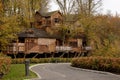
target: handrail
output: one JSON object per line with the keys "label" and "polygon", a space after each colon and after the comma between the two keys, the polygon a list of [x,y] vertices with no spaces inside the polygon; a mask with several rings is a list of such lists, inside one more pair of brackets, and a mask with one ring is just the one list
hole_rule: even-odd
{"label": "handrail", "polygon": [[56,51],[71,51],[72,49],[72,47],[66,46],[56,46]]}

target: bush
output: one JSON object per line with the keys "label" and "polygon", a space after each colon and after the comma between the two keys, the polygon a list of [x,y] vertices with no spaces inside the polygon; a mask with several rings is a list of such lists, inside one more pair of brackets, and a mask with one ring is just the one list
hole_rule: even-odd
{"label": "bush", "polygon": [[120,73],[120,58],[116,58],[104,57],[82,57],[80,58],[76,58],[72,59],[72,66],[81,68],[90,69],[104,71],[112,72],[116,73]]}
{"label": "bush", "polygon": [[17,59],[12,59],[12,64],[22,64],[26,61],[25,60],[24,58],[15,58]]}
{"label": "bush", "polygon": [[[11,58],[10,58],[6,56],[1,53],[0,54],[0,79],[5,73],[6,75],[9,71],[10,70]],[[1,77],[1,75],[2,75],[2,76]]]}
{"label": "bush", "polygon": [[[30,63],[55,63],[66,62],[64,63],[68,62],[71,62],[71,58],[30,58]],[[24,58],[18,58],[16,59],[12,59],[12,64],[22,64],[26,61],[25,60]]]}

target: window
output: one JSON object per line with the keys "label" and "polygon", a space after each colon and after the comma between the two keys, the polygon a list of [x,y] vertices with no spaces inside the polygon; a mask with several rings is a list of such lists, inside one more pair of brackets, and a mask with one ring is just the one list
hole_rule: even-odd
{"label": "window", "polygon": [[25,41],[25,38],[19,38],[19,42],[22,43],[26,42]]}
{"label": "window", "polygon": [[77,47],[77,42],[70,42],[69,45],[73,47]]}
{"label": "window", "polygon": [[47,20],[47,24],[51,24],[51,21],[49,20]]}
{"label": "window", "polygon": [[59,21],[59,18],[54,18],[54,22],[57,23],[59,23],[60,19]]}
{"label": "window", "polygon": [[38,24],[36,25],[42,25],[42,21],[40,21],[36,23]]}

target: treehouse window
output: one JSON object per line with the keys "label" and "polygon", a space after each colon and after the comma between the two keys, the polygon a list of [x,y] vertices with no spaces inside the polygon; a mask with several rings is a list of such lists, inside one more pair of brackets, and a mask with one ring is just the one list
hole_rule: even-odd
{"label": "treehouse window", "polygon": [[36,23],[39,25],[42,25],[42,21]]}
{"label": "treehouse window", "polygon": [[47,24],[51,24],[51,21],[49,20],[47,20]]}
{"label": "treehouse window", "polygon": [[19,38],[19,42],[22,43],[26,42],[25,41],[25,38]]}
{"label": "treehouse window", "polygon": [[60,19],[59,21],[59,18],[55,18],[54,21],[55,23],[59,23]]}
{"label": "treehouse window", "polygon": [[77,42],[71,42],[68,44],[72,47],[77,47]]}

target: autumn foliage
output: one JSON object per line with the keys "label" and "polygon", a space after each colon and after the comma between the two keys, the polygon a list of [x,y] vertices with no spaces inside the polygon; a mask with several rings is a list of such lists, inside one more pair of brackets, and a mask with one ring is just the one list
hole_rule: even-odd
{"label": "autumn foliage", "polygon": [[11,59],[11,58],[5,56],[1,56],[0,54],[0,78],[3,77],[1,75],[4,75],[8,73],[10,69]]}
{"label": "autumn foliage", "polygon": [[[32,62],[33,64],[38,63],[62,63],[71,62],[71,58],[31,58],[29,59],[31,64]],[[25,60],[24,58],[18,58],[16,59],[12,59],[12,64],[22,64],[26,61]]]}
{"label": "autumn foliage", "polygon": [[91,69],[95,70],[106,71],[116,73],[120,73],[120,58],[116,58],[104,57],[82,57],[80,58],[74,58],[72,61],[72,66],[80,68]]}

